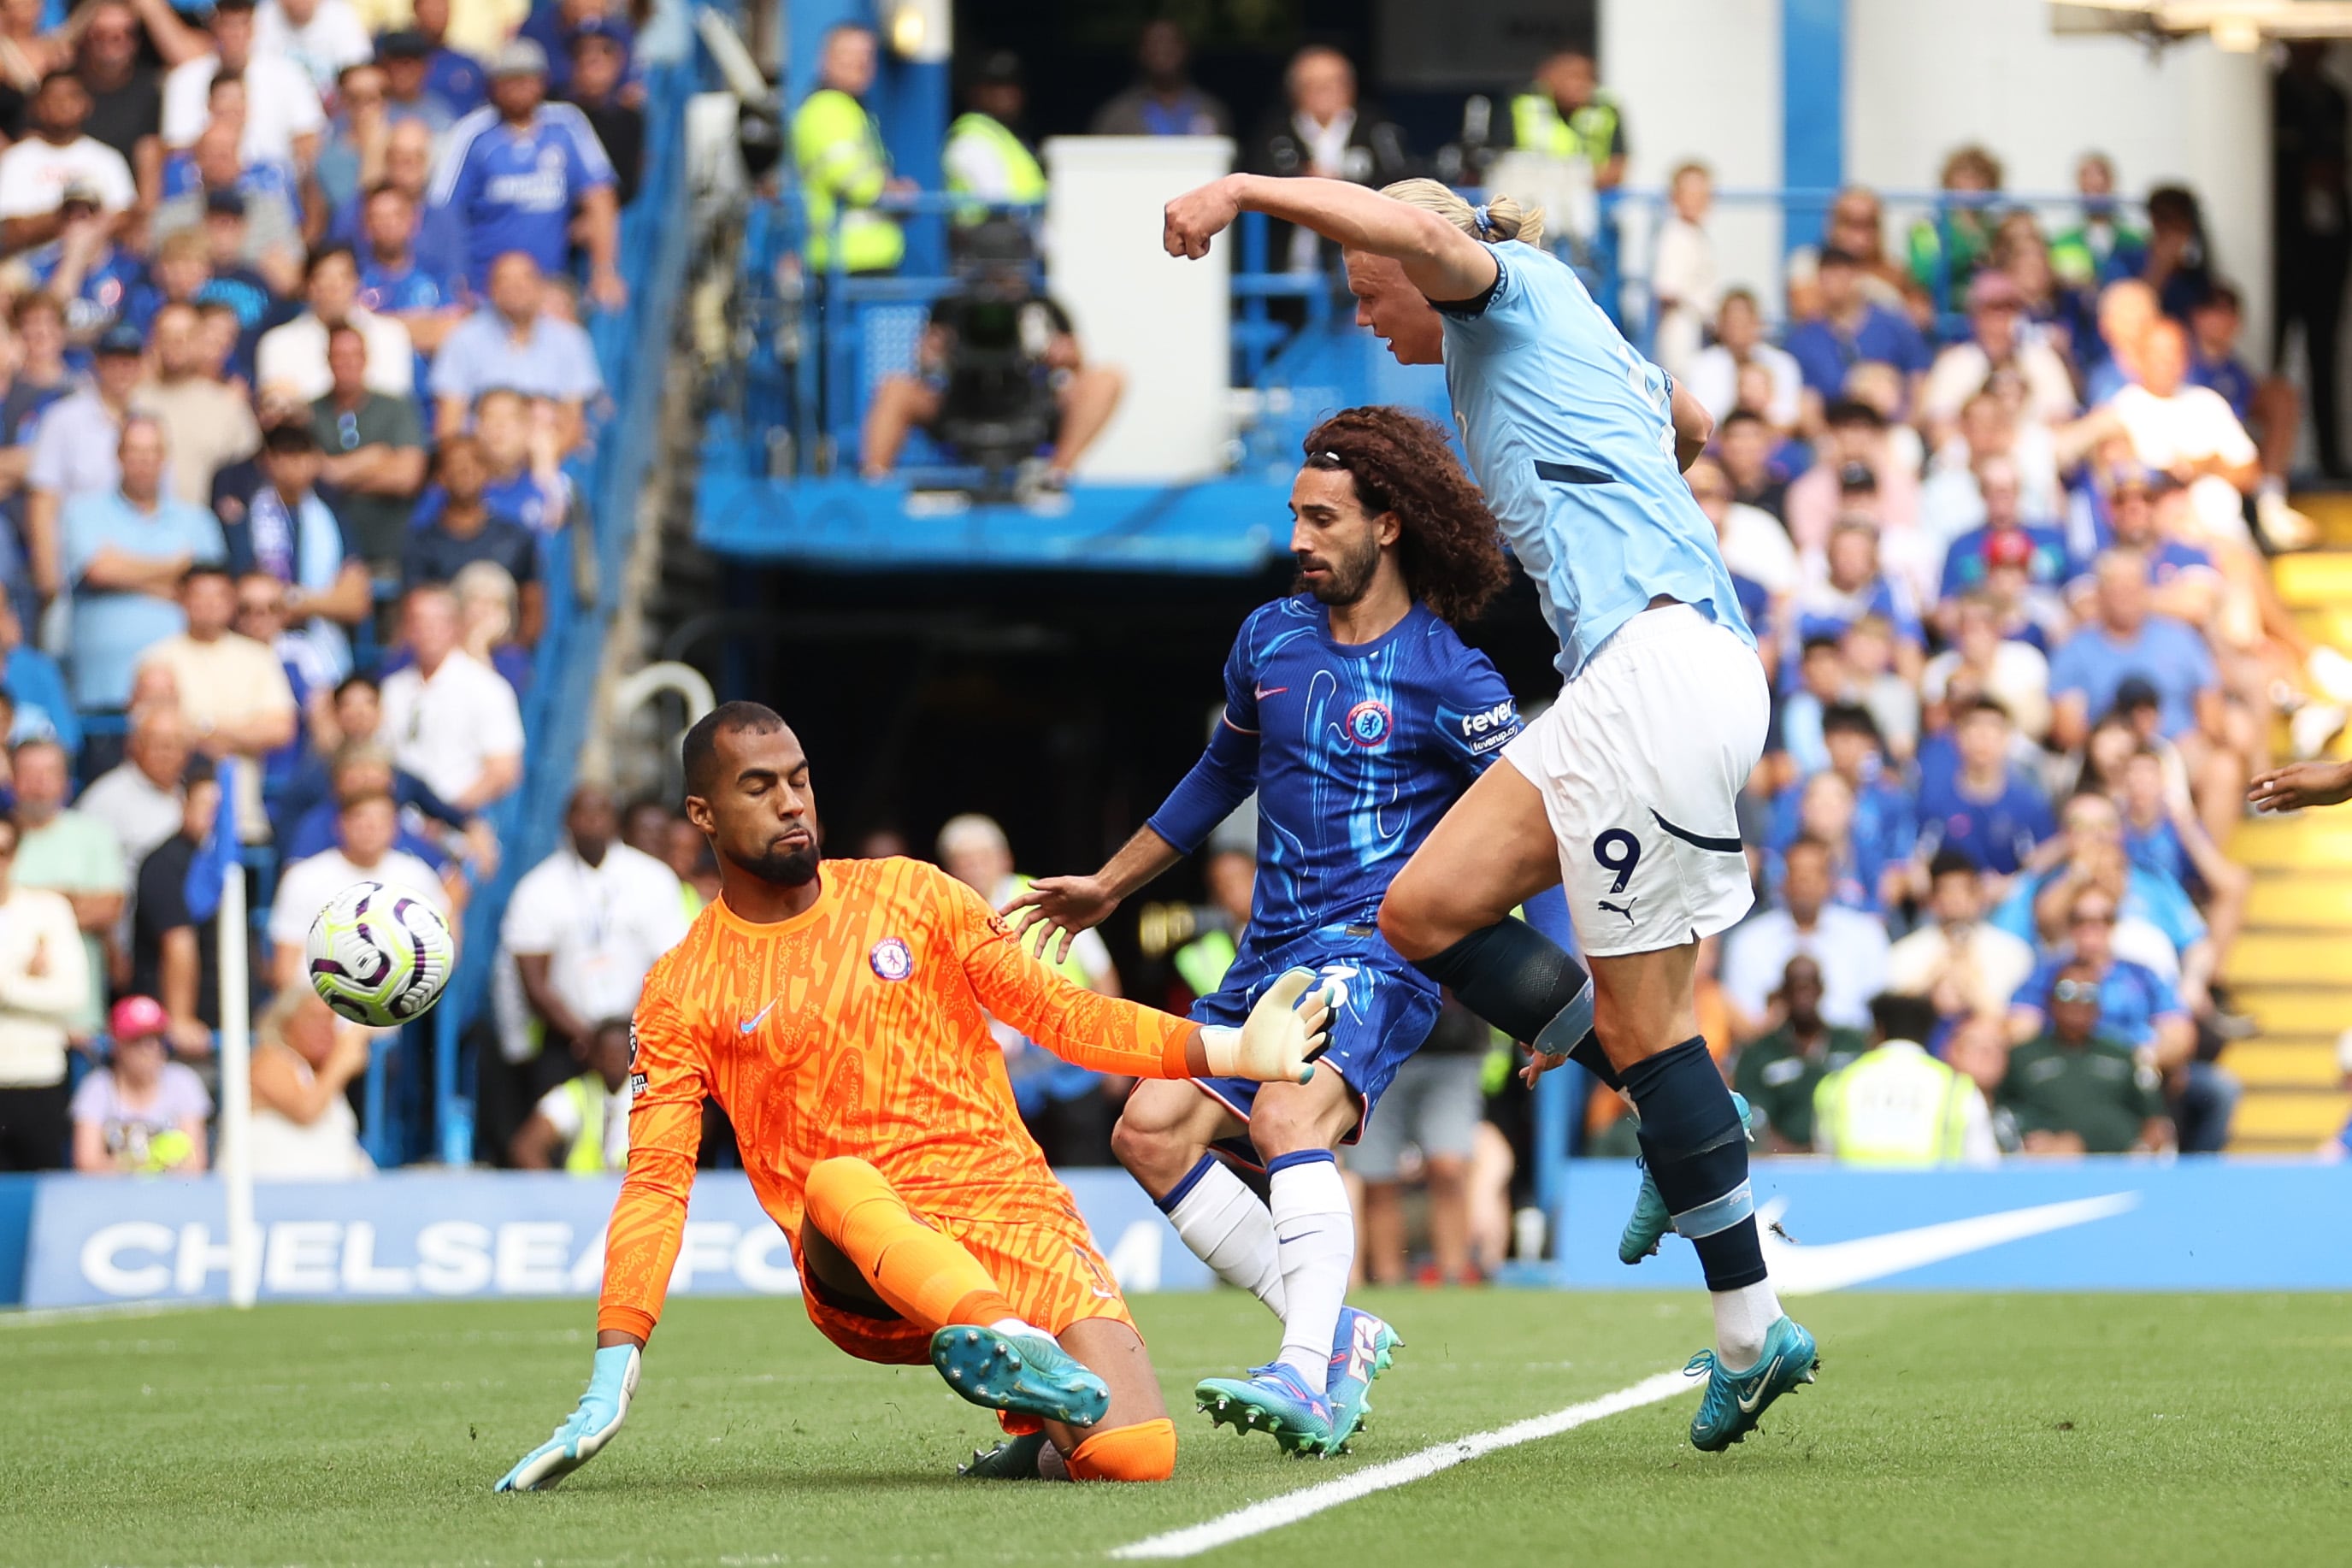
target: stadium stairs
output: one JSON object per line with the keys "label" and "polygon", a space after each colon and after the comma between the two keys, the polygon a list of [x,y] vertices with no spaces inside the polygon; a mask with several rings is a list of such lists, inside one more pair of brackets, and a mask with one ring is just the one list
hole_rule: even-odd
{"label": "stadium stairs", "polygon": [[[2308,1153],[2340,1130],[2352,1108],[2336,1059],[2336,1040],[2352,1024],[2352,806],[2242,821],[2227,849],[2255,874],[2246,925],[2223,972],[2240,1005],[2256,1020],[2260,1033],[2230,1047],[2222,1061],[2246,1086],[2229,1145],[2233,1152]],[[2277,560],[2273,574],[2283,597],[2308,633],[2338,647],[2352,647],[2352,493],[2297,497],[2295,503],[2321,527],[2321,548]],[[2336,755],[2352,755],[2339,739]]]}

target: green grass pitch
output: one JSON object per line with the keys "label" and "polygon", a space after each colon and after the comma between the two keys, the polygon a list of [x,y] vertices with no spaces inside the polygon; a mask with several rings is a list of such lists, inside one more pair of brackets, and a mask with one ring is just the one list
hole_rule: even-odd
{"label": "green grass pitch", "polygon": [[[834,1352],[788,1301],[676,1301],[655,1343],[627,1428],[555,1494],[497,1498],[489,1485],[569,1409],[587,1374],[590,1308],[576,1302],[303,1308],[0,1325],[0,1563],[12,1565],[404,1564],[584,1568],[592,1564],[1100,1563],[1110,1548],[1442,1441],[1608,1393],[1678,1364],[1707,1338],[1704,1300],[1688,1296],[1399,1291],[1365,1298],[1408,1338],[1355,1456],[1320,1464],[1279,1458],[1270,1439],[1211,1433],[1186,1396],[1194,1379],[1269,1355],[1276,1337],[1259,1308],[1231,1291],[1138,1302],[1182,1435],[1178,1479],[1159,1488],[960,1482],[951,1466],[992,1435],[989,1417],[953,1398],[928,1368],[875,1369]],[[1488,1457],[1207,1555],[1225,1564],[1643,1564],[2342,1563],[2352,1554],[2352,1300],[2332,1296],[1996,1296],[1847,1294],[1801,1303],[1824,1350],[1822,1383],[1786,1400],[1742,1448],[1703,1457],[1684,1440],[1692,1394]]]}

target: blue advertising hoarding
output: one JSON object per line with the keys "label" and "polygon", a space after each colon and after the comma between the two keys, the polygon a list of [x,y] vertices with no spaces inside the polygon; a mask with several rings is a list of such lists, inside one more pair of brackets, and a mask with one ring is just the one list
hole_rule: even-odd
{"label": "blue advertising hoarding", "polygon": [[[257,1184],[255,1210],[263,1238],[257,1283],[260,1299],[317,1300],[595,1295],[602,1281],[604,1228],[620,1179],[549,1174],[398,1173],[346,1184]],[[218,1182],[44,1177],[34,1193],[22,1302],[34,1309],[115,1303],[226,1300],[229,1262],[222,1193]],[[789,1295],[799,1291],[788,1246],[740,1172],[708,1172],[696,1182],[671,1292],[687,1295]],[[1120,1283],[1130,1291],[1205,1289],[1211,1277],[1124,1172],[1071,1172],[1065,1178]]]}
{"label": "blue advertising hoarding", "polygon": [[[1783,1295],[1852,1288],[1986,1290],[2220,1290],[2352,1289],[2352,1229],[2344,1223],[2345,1202],[2352,1195],[2352,1165],[2298,1161],[2099,1159],[2017,1162],[1987,1170],[1871,1171],[1808,1161],[1758,1160],[1750,1173],[1769,1265]],[[1641,1177],[1632,1163],[1570,1161],[1558,1270],[1559,1283],[1580,1288],[1654,1289],[1702,1283],[1696,1258],[1688,1245],[1670,1236],[1659,1256],[1630,1268],[1617,1259],[1617,1240]]]}

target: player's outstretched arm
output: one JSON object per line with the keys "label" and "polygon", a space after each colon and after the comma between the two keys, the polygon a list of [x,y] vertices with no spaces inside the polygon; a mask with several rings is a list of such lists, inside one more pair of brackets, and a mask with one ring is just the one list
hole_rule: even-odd
{"label": "player's outstretched arm", "polygon": [[571,1415],[556,1428],[552,1436],[522,1458],[494,1487],[499,1492],[551,1489],[600,1451],[622,1426],[639,1377],[642,1342],[631,1335],[609,1330],[600,1333],[588,1385]]}
{"label": "player's outstretched arm", "polygon": [[2352,797],[2352,763],[2315,761],[2299,763],[2263,773],[2251,782],[2247,798],[2258,812],[2282,812],[2313,806],[2338,805]]}
{"label": "player's outstretched arm", "polygon": [[1139,829],[1101,870],[1091,876],[1068,876],[1036,879],[1000,910],[1023,949],[1043,959],[1058,933],[1060,942],[1049,960],[1057,964],[1066,958],[1076,933],[1102,923],[1130,893],[1157,878],[1182,858],[1180,851],[1149,826]]}
{"label": "player's outstretched arm", "polygon": [[1279,178],[1232,174],[1173,199],[1163,209],[1163,246],[1171,256],[1197,259],[1208,254],[1213,237],[1233,224],[1242,211],[1255,211],[1306,227],[1349,248],[1394,258],[1425,297],[1437,300],[1469,300],[1481,294],[1495,282],[1499,267],[1485,245],[1434,214],[1349,182],[1321,178]]}

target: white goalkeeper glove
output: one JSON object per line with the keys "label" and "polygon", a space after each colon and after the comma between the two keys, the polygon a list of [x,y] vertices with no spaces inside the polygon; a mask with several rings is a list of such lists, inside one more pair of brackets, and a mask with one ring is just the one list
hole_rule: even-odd
{"label": "white goalkeeper glove", "polygon": [[1325,1047],[1331,1004],[1328,988],[1309,989],[1318,978],[1311,969],[1293,968],[1285,972],[1262,995],[1243,1026],[1204,1026],[1200,1033],[1211,1076],[1243,1078],[1263,1082],[1307,1083],[1315,1071],[1308,1059]]}
{"label": "white goalkeeper glove", "polygon": [[600,1450],[623,1424],[639,1376],[640,1351],[634,1343],[602,1347],[594,1354],[591,1382],[572,1414],[556,1429],[552,1437],[524,1457],[495,1485],[498,1492],[551,1489]]}

